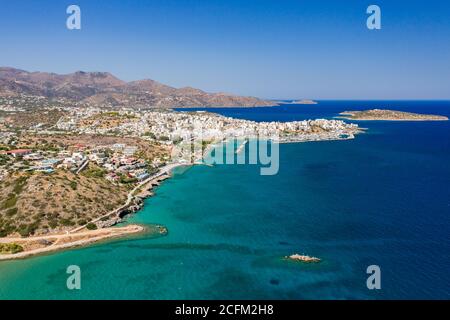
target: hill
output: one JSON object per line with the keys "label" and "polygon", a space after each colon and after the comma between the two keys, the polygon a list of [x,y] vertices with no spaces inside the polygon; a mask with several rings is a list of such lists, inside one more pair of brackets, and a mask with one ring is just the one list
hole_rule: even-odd
{"label": "hill", "polygon": [[178,89],[149,79],[127,82],[121,80],[107,72],[89,72],[79,71],[66,75],[43,72],[30,72],[9,67],[0,67],[0,96],[6,97],[22,95],[41,96],[49,99],[64,98],[74,102],[82,102],[97,106],[123,106],[141,108],[155,107],[160,108],[191,107],[223,107],[240,106],[244,107],[271,106],[276,102],[254,98],[222,93],[208,93],[198,89],[187,87]]}

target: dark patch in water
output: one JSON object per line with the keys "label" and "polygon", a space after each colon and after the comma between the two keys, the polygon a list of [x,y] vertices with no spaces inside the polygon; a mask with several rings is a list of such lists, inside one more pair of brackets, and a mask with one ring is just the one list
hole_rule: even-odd
{"label": "dark patch in water", "polygon": [[111,249],[103,248],[101,249],[97,249],[96,248],[95,253],[100,254],[107,254],[112,252],[113,250]]}
{"label": "dark patch in water", "polygon": [[194,216],[192,213],[184,212],[176,212],[173,216],[177,219],[183,222],[188,222],[192,223],[200,221],[198,217]]}
{"label": "dark patch in water", "polygon": [[214,273],[216,280],[204,291],[203,296],[207,296],[212,299],[217,299],[225,295],[229,299],[244,299],[250,296],[255,299],[268,299],[271,293],[267,293],[259,284],[254,274],[248,273],[236,268],[226,268]]}
{"label": "dark patch in water", "polygon": [[279,285],[280,281],[277,279],[271,279],[270,282],[270,284],[275,285]]}
{"label": "dark patch in water", "polygon": [[175,250],[202,250],[223,251],[227,251],[242,254],[247,254],[256,255],[261,254],[265,251],[261,250],[255,250],[248,247],[235,245],[221,244],[201,244],[179,243],[173,243],[169,244],[146,244],[144,245],[128,244],[124,246],[128,248],[147,249],[152,249]]}

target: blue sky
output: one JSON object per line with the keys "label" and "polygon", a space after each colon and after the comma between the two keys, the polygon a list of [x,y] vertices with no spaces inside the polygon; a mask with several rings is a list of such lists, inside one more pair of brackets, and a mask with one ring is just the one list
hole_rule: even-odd
{"label": "blue sky", "polygon": [[[46,71],[68,73],[78,70],[91,71],[108,71],[125,80],[150,78],[176,87],[191,86],[210,91],[222,91],[267,98],[360,99],[450,99],[450,1],[444,0],[382,0],[329,0],[239,0],[113,0],[63,1],[59,0],[13,1],[0,0],[0,65],[20,68],[32,71]],[[371,4],[380,5],[382,12],[382,30],[373,31],[366,29],[366,8]],[[66,8],[71,4],[79,4],[82,14],[82,29],[70,31],[66,27]]]}

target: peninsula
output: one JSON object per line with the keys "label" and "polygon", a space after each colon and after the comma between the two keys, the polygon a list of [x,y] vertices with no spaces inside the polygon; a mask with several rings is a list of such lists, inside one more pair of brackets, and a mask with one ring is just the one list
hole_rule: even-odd
{"label": "peninsula", "polygon": [[[20,237],[14,238],[0,238],[0,260],[8,260],[26,258],[34,255],[43,254],[59,250],[82,246],[103,240],[115,238],[142,232],[145,230],[144,227],[137,225],[129,225],[124,227],[105,228],[96,230],[90,230],[80,231],[76,233],[61,233],[30,237],[24,238]],[[158,232],[158,228],[157,230],[152,232]]]}
{"label": "peninsula", "polygon": [[421,114],[408,112],[398,111],[386,109],[370,109],[372,110],[358,111],[345,111],[340,113],[340,118],[352,120],[372,120],[395,121],[445,121],[449,118],[445,116],[435,115]]}

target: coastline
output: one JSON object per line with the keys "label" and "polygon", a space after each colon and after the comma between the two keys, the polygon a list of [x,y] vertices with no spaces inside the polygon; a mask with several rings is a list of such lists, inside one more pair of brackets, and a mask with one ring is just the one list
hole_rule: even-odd
{"label": "coastline", "polygon": [[[420,221],[429,221],[420,211],[423,203],[417,192],[422,192],[429,212],[439,212],[435,217],[441,225],[445,223],[445,196],[445,184],[447,152],[441,153],[445,144],[449,123],[420,122],[420,131],[413,123],[401,127],[381,121],[371,123],[359,122],[361,127],[369,127],[366,136],[355,135],[354,141],[301,144],[280,146],[280,155],[284,161],[278,177],[269,180],[270,184],[264,185],[255,168],[220,166],[214,169],[189,167],[174,169],[173,179],[153,189],[154,197],[146,200],[142,210],[127,217],[119,226],[136,223],[144,226],[156,222],[166,225],[172,233],[166,237],[153,237],[147,232],[99,242],[88,245],[0,263],[4,276],[2,297],[50,299],[54,297],[71,298],[72,293],[61,287],[62,282],[48,283],[57,270],[63,271],[68,259],[83,267],[84,274],[98,274],[98,281],[85,283],[79,298],[92,299],[125,298],[130,297],[135,299],[205,297],[212,283],[220,284],[223,289],[216,298],[236,298],[234,289],[248,288],[246,282],[240,283],[241,277],[223,278],[224,265],[247,270],[248,262],[253,262],[248,279],[262,278],[256,284],[255,291],[259,289],[269,298],[276,298],[280,291],[295,298],[312,298],[344,297],[349,287],[344,283],[337,283],[338,292],[323,287],[323,281],[330,280],[329,269],[336,276],[358,282],[359,277],[351,271],[360,267],[359,262],[374,255],[367,247],[371,247],[385,267],[395,269],[400,263],[405,265],[424,252],[428,254],[417,269],[396,278],[405,285],[394,292],[383,291],[386,298],[402,298],[409,289],[418,299],[432,293],[419,286],[411,287],[408,278],[415,276],[413,271],[434,272],[432,281],[441,282],[445,273],[445,263],[431,264],[432,256],[445,257],[445,243],[435,243],[443,234],[432,225]],[[415,230],[413,240],[419,244],[424,234],[432,238],[425,245],[414,249],[406,243],[387,241],[381,247],[379,240],[396,235],[398,231],[385,228],[387,215],[392,215],[392,220],[401,221],[405,230]],[[429,191],[415,188],[402,197],[386,192],[379,192],[380,199],[371,197],[388,184],[398,191],[410,181],[415,181],[419,187],[430,182],[430,177],[436,177],[436,184],[432,184]],[[293,253],[306,254],[321,258],[323,262],[316,264],[282,260]],[[336,231],[332,238],[348,242],[348,246],[330,246],[326,231]],[[320,237],[321,243],[315,246],[312,242],[294,241],[295,235],[301,235],[300,239]],[[210,181],[220,181],[226,189],[208,191]],[[355,297],[367,298],[365,287],[350,285],[356,290]],[[426,153],[433,155],[424,171],[418,170]],[[335,205],[337,188],[349,196],[340,197],[342,204]],[[348,225],[354,224],[355,218],[363,227],[348,233]],[[337,207],[348,211],[351,215],[339,218],[336,214]],[[315,289],[310,292],[296,290],[302,283]],[[314,276],[314,280],[295,277],[299,272]],[[253,199],[272,199],[266,205],[253,203]],[[200,279],[198,289],[191,291],[192,279]],[[245,202],[236,201],[231,205],[229,199],[240,200],[239,194],[243,194]],[[217,226],[217,232],[210,232],[208,226]],[[261,277],[261,268],[267,269],[267,276]],[[384,152],[384,156],[374,157],[375,152]],[[437,298],[447,289],[441,286]],[[299,281],[298,286],[290,286],[291,281]],[[386,166],[386,159],[392,160],[392,166]],[[371,181],[375,184],[367,189],[367,181]],[[187,266],[193,271],[185,277]],[[281,212],[282,220],[272,212]],[[209,261],[221,261],[215,265],[209,265]],[[193,182],[202,189],[192,188]],[[126,202],[126,193],[121,203],[117,207]],[[369,228],[370,233],[363,233],[364,228]],[[431,134],[423,134],[422,127]],[[203,199],[215,199],[213,204],[208,201]],[[241,187],[231,190],[237,183]],[[265,233],[269,238],[258,237]],[[281,229],[282,233],[270,233]]]}
{"label": "coastline", "polygon": [[78,232],[86,228],[89,223],[98,223],[100,228],[111,227],[122,221],[122,218],[127,215],[138,211],[142,208],[144,199],[154,194],[151,191],[154,185],[159,185],[160,182],[170,177],[170,173],[174,168],[191,164],[175,163],[173,164],[169,164],[161,168],[158,172],[141,182],[129,192],[126,203],[119,207],[93,220],[89,221],[86,225],[80,226],[69,231],[69,233],[73,233]]}
{"label": "coastline", "polygon": [[[143,232],[146,228],[136,225],[131,225],[123,227],[113,227],[124,220],[122,219],[128,215],[139,211],[143,208],[145,199],[154,195],[152,191],[154,186],[159,186],[161,182],[171,177],[172,170],[178,167],[190,167],[196,165],[206,165],[203,161],[206,156],[221,143],[229,139],[211,141],[204,149],[201,156],[196,159],[193,163],[187,163],[181,162],[168,164],[159,169],[158,172],[141,182],[129,192],[126,203],[101,216],[90,221],[86,224],[68,231],[64,234],[55,234],[23,238],[0,238],[0,243],[9,244],[17,243],[18,245],[30,243],[41,240],[48,243],[48,239],[56,239],[55,242],[40,248],[9,254],[0,254],[0,261],[4,260],[21,259],[40,254],[49,253],[71,248],[86,246],[102,240],[121,237],[131,234]],[[354,134],[349,134],[345,137],[333,135],[324,135],[318,134],[306,139],[301,139],[297,137],[292,137],[292,140],[286,140],[274,141],[281,144],[288,143],[297,143],[319,141],[342,140],[354,139]],[[240,153],[249,140],[244,140],[238,148],[236,153]],[[87,225],[94,223],[99,228],[95,230],[87,230]],[[166,227],[160,227],[160,233],[167,233]],[[59,239],[64,239],[65,243],[58,244]]]}
{"label": "coastline", "polygon": [[22,259],[37,255],[53,252],[76,247],[80,247],[95,243],[102,240],[111,239],[144,232],[146,230],[145,227],[138,225],[127,225],[129,226],[121,227],[105,228],[94,230],[75,233],[57,234],[24,238],[0,238],[0,243],[15,243],[24,246],[34,246],[43,245],[50,243],[49,245],[13,254],[0,254],[0,261]]}
{"label": "coastline", "polygon": [[[125,204],[97,218],[90,221],[86,224],[70,230],[65,233],[59,233],[22,238],[16,237],[4,238],[0,238],[0,244],[15,244],[27,246],[38,243],[43,247],[23,251],[15,253],[4,254],[0,254],[0,261],[23,259],[33,256],[48,253],[52,253],[66,249],[78,247],[83,247],[103,240],[122,237],[132,234],[142,233],[147,229],[139,225],[130,225],[122,227],[115,227],[126,215],[137,212],[143,208],[145,198],[153,196],[152,190],[154,186],[158,186],[163,181],[171,177],[172,170],[178,167],[189,167],[195,165],[200,165],[204,157],[215,147],[215,143],[211,143],[205,149],[201,158],[192,163],[172,163],[164,166],[156,173],[140,183],[128,193],[128,197]],[[100,226],[95,230],[87,230],[86,226],[90,223],[95,223]],[[167,234],[167,229],[162,226],[157,226],[160,234]]]}
{"label": "coastline", "polygon": [[[36,246],[38,247],[16,253],[0,254],[0,261],[23,259],[33,256],[42,254],[51,253],[67,249],[79,247],[84,247],[103,240],[111,239],[144,232],[146,228],[139,225],[130,225],[122,227],[116,227],[115,225],[121,222],[124,216],[139,211],[143,206],[143,200],[148,197],[153,195],[150,190],[164,180],[170,177],[169,173],[177,167],[186,166],[190,166],[191,164],[176,163],[167,165],[162,168],[155,174],[142,182],[129,192],[127,202],[123,205],[89,222],[101,224],[99,228],[95,230],[86,230],[87,224],[63,233],[59,233],[22,238],[18,237],[10,237],[0,238],[0,244],[17,244],[21,246],[30,247]],[[168,233],[165,227],[159,226],[159,233],[162,234]]]}

